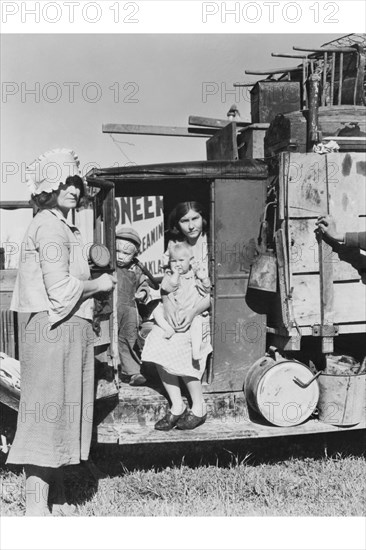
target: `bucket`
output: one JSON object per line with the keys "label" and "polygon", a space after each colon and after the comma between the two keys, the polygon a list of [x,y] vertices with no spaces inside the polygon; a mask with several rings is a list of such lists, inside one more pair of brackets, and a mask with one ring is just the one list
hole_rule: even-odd
{"label": "bucket", "polygon": [[321,373],[318,379],[320,394],[318,406],[319,416],[319,420],[326,423],[339,426],[344,426],[355,425],[361,422],[365,418],[366,396],[366,373],[342,375],[330,374]]}
{"label": "bucket", "polygon": [[307,385],[313,378],[313,373],[305,364],[292,360],[278,360],[265,356],[255,362],[249,370],[245,380],[244,390],[247,401],[251,408],[262,415],[271,424],[282,427],[293,426],[300,424],[310,417],[316,407],[319,397],[319,388],[317,382]]}
{"label": "bucket", "polygon": [[267,248],[267,237],[268,223],[264,220],[261,224],[260,236],[261,240],[261,244],[258,250],[258,254],[251,266],[248,283],[248,288],[270,292],[277,292],[277,262],[276,257],[273,251]]}

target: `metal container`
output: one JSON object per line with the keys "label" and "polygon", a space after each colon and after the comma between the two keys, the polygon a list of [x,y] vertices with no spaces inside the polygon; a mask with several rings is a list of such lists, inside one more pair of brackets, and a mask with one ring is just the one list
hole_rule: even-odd
{"label": "metal container", "polygon": [[318,406],[319,416],[319,420],[326,423],[339,426],[346,426],[359,424],[365,416],[366,400],[366,373],[351,375],[338,375],[321,373],[318,379],[320,394]]}
{"label": "metal container", "polygon": [[270,423],[277,426],[294,426],[300,424],[310,417],[316,407],[319,397],[319,388],[316,382],[308,384],[313,378],[313,374],[307,366],[296,361],[290,360],[277,361],[269,357],[264,357],[254,363],[246,376],[244,389],[247,401],[253,410],[257,411]]}
{"label": "metal container", "polygon": [[278,81],[258,81],[251,91],[251,123],[270,123],[278,113],[284,114],[290,112],[299,111],[301,107],[300,100],[301,93],[300,88],[300,82]]}

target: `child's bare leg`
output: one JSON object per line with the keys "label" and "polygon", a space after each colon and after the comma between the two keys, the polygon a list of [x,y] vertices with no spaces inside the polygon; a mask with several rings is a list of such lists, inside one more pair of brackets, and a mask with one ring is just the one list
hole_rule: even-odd
{"label": "child's bare leg", "polygon": [[161,366],[157,365],[157,369],[162,382],[167,393],[169,397],[171,404],[170,410],[172,414],[177,415],[181,415],[185,408],[185,405],[183,401],[178,377],[169,373],[164,370]]}
{"label": "child's bare leg", "polygon": [[196,316],[193,320],[190,327],[191,344],[192,350],[192,356],[193,360],[200,360],[202,356],[201,354],[202,336],[202,319],[200,316]]}
{"label": "child's bare leg", "polygon": [[202,386],[200,381],[191,377],[183,377],[183,380],[189,392],[192,401],[192,405],[191,409],[194,415],[198,417],[203,417],[207,412],[206,404],[203,397]]}
{"label": "child's bare leg", "polygon": [[172,337],[175,332],[174,328],[171,326],[165,318],[163,305],[161,304],[154,309],[153,314],[155,321],[159,327],[163,329],[164,331],[164,337],[168,339]]}

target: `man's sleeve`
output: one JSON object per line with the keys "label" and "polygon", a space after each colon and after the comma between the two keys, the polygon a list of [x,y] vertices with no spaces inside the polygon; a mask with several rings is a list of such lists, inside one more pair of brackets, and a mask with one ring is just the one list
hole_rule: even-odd
{"label": "man's sleeve", "polygon": [[345,245],[349,247],[354,247],[359,248],[363,250],[366,250],[366,232],[356,232],[352,233],[346,233],[345,236]]}

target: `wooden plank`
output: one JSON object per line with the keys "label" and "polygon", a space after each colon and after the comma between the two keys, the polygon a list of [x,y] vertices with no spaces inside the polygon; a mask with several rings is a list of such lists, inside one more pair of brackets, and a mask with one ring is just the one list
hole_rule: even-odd
{"label": "wooden plank", "polygon": [[[319,272],[319,267],[318,246],[315,234],[315,218],[289,219],[290,235],[290,268],[292,273],[300,273]],[[358,261],[363,261],[364,256],[358,251],[348,250],[343,246],[339,246],[339,253],[331,250],[325,260],[332,263],[333,269],[333,281],[360,280],[360,275],[353,265]],[[358,231],[365,230],[365,218],[354,217],[349,226],[351,231]]]}
{"label": "wooden plank", "polygon": [[[295,317],[299,325],[312,325],[321,323],[320,312],[320,288],[319,275],[315,274],[302,275],[293,275],[293,304]],[[346,283],[333,283],[334,299],[334,323],[350,323],[365,322],[366,318],[366,286],[359,282],[348,282]]]}
{"label": "wooden plank", "polygon": [[183,137],[200,137],[206,138],[215,134],[215,130],[207,128],[191,128],[187,127],[165,126],[142,125],[124,124],[106,123],[102,125],[102,133],[119,134],[155,135],[160,136]]}
{"label": "wooden plank", "polygon": [[236,136],[236,122],[232,122],[220,130],[206,142],[207,160],[238,160],[239,157],[238,152],[238,148]]}
{"label": "wooden plank", "polygon": [[280,427],[261,424],[241,417],[237,421],[209,420],[203,425],[192,431],[172,430],[167,433],[155,430],[152,424],[144,426],[136,424],[120,425],[100,424],[97,428],[97,437],[98,443],[117,443],[125,445],[156,443],[166,443],[171,444],[181,442],[198,441],[220,441],[239,440],[306,435],[320,433],[343,433],[349,430],[364,430],[366,426],[365,420],[355,426],[339,427],[312,419],[298,426]]}
{"label": "wooden plank", "polygon": [[274,57],[295,58],[298,59],[307,59],[307,55],[303,55],[290,53],[271,53],[271,56]]}
{"label": "wooden plank", "polygon": [[[320,296],[320,311],[321,327],[325,326],[329,327],[333,325],[334,313],[334,298],[333,275],[333,263],[328,261],[328,257],[332,252],[332,247],[323,238],[321,233],[318,228],[316,235],[318,244],[319,262]],[[322,336],[322,353],[332,353],[334,350],[334,341],[332,336]],[[327,155],[325,159],[326,171],[325,180],[326,208],[327,215],[330,215],[329,202],[329,179]]]}
{"label": "wooden plank", "polygon": [[[329,181],[329,193],[330,197],[329,204],[330,213],[334,216],[341,232],[347,230],[347,226],[354,224],[353,217],[366,214],[366,196],[365,173],[366,169],[365,156],[361,153],[331,153],[325,156],[314,153],[303,155],[296,153],[292,153],[288,165],[288,204],[289,218],[305,218],[316,217],[327,212],[326,190],[325,185],[327,173]],[[282,178],[286,178],[285,170],[282,170]],[[327,157],[327,168],[325,162]],[[281,197],[282,201],[286,197]]]}
{"label": "wooden plank", "polygon": [[233,85],[235,87],[252,87],[256,85],[258,83],[256,82],[250,83],[246,83],[234,82]]}
{"label": "wooden plank", "polygon": [[288,214],[290,218],[297,217],[316,217],[327,212],[327,207],[326,194],[324,188],[324,184],[326,176],[326,172],[325,157],[314,153],[305,155],[302,154],[292,153],[288,165]]}
{"label": "wooden plank", "polygon": [[339,56],[339,76],[338,101],[338,105],[341,105],[342,99],[343,76],[344,56],[343,51]]}
{"label": "wooden plank", "polygon": [[277,211],[279,220],[281,221],[285,219],[285,210],[287,193],[287,189],[289,180],[290,162],[291,157],[290,152],[284,152],[279,154],[279,179],[278,183],[279,187],[278,206]]}
{"label": "wooden plank", "polygon": [[221,128],[225,127],[230,121],[227,119],[216,119],[205,117],[197,116],[191,115],[193,116],[189,116],[188,123],[190,125],[194,125],[202,127]]}
{"label": "wooden plank", "polygon": [[278,267],[278,275],[281,310],[282,318],[282,322],[285,327],[289,329],[291,320],[290,316],[288,300],[288,283],[286,274],[287,266],[285,259],[285,252],[286,252],[284,240],[284,233],[282,228],[276,231],[275,236],[276,251]]}
{"label": "wooden plank", "polygon": [[337,136],[328,136],[323,138],[323,143],[331,141],[336,141],[339,147],[339,152],[361,152],[366,153],[366,137],[353,137],[341,136],[343,137]]}
{"label": "wooden plank", "polygon": [[297,71],[302,70],[302,66],[294,66],[292,67],[272,68],[267,70],[263,69],[257,70],[245,70],[245,74],[252,75],[267,75],[285,73]]}
{"label": "wooden plank", "polygon": [[7,209],[11,210],[23,208],[33,208],[29,201],[0,201],[0,209]]}
{"label": "wooden plank", "polygon": [[[332,249],[322,238],[319,232],[318,234],[318,240],[319,262],[320,271],[319,275],[320,281],[320,321],[322,326],[328,326],[333,325],[334,313],[334,299],[333,276],[333,267],[331,262],[327,262],[327,257]],[[332,353],[334,349],[332,336],[324,336],[322,339],[322,353]]]}
{"label": "wooden plank", "polygon": [[364,154],[360,153],[332,153],[327,155],[329,182],[330,204],[330,212],[337,221],[337,228],[340,232],[353,231],[348,227],[357,227],[357,223],[355,217],[366,215],[366,159]]}
{"label": "wooden plank", "polygon": [[270,124],[271,123],[265,122],[255,122],[257,123],[252,123],[244,130],[256,130],[254,129],[262,130],[266,130],[269,128]]}
{"label": "wooden plank", "polygon": [[124,181],[128,180],[133,181],[144,182],[148,185],[152,180],[169,180],[184,179],[188,178],[201,180],[205,178],[210,179],[216,178],[235,179],[239,178],[262,179],[267,177],[268,169],[265,163],[257,160],[246,159],[238,161],[195,161],[174,163],[158,164],[135,166],[125,166],[97,169],[92,169],[86,176],[90,185],[93,185],[94,178],[99,178],[111,181],[116,183],[119,180]]}
{"label": "wooden plank", "polygon": [[[189,125],[193,125],[203,127],[217,128],[219,129],[224,127],[228,125],[231,121],[227,119],[217,119],[205,117],[190,115],[188,121]],[[235,121],[238,127],[245,127],[251,124],[250,122]]]}
{"label": "wooden plank", "polygon": [[[344,334],[364,334],[366,331],[366,323],[359,323],[343,324],[341,323],[337,324],[338,328],[338,335]],[[308,326],[302,326],[301,329],[302,336],[312,336],[312,327]],[[270,329],[273,330],[277,329]]]}
{"label": "wooden plank", "polygon": [[344,124],[351,123],[358,123],[361,131],[366,132],[366,107],[362,106],[338,105],[336,106],[320,106],[318,112],[318,128],[322,133],[322,137],[331,136],[336,135],[338,130],[344,128]]}
{"label": "wooden plank", "polygon": [[355,85],[354,96],[354,105],[364,105],[365,101],[365,69],[366,59],[365,52],[364,48],[359,48],[358,54],[357,73]]}
{"label": "wooden plank", "polygon": [[[131,388],[128,384],[123,383],[119,393],[119,401],[115,404],[111,417],[107,420],[106,416],[105,422],[146,424],[155,422],[165,414],[168,404],[166,397],[162,393],[163,389],[161,384],[153,387],[144,386]],[[203,383],[203,391],[208,413],[211,418],[220,419],[233,420],[239,417],[248,417],[248,411],[245,397],[242,391],[221,392],[213,393],[207,385]],[[188,401],[184,396],[184,401],[188,406]],[[98,406],[102,406],[101,401]]]}
{"label": "wooden plank", "polygon": [[[310,145],[319,140],[322,134],[319,131],[318,117],[318,113],[320,98],[320,75],[316,73],[312,73],[309,77],[309,100],[308,123],[308,140]],[[325,69],[324,72],[325,75]]]}
{"label": "wooden plank", "polygon": [[335,46],[333,47],[329,46],[329,47],[316,48],[310,47],[312,48],[307,48],[303,47],[293,46],[293,50],[298,51],[307,51],[315,53],[321,53],[326,52],[331,53],[335,52],[350,53],[357,53],[357,52],[354,48],[346,47],[339,47]]}

